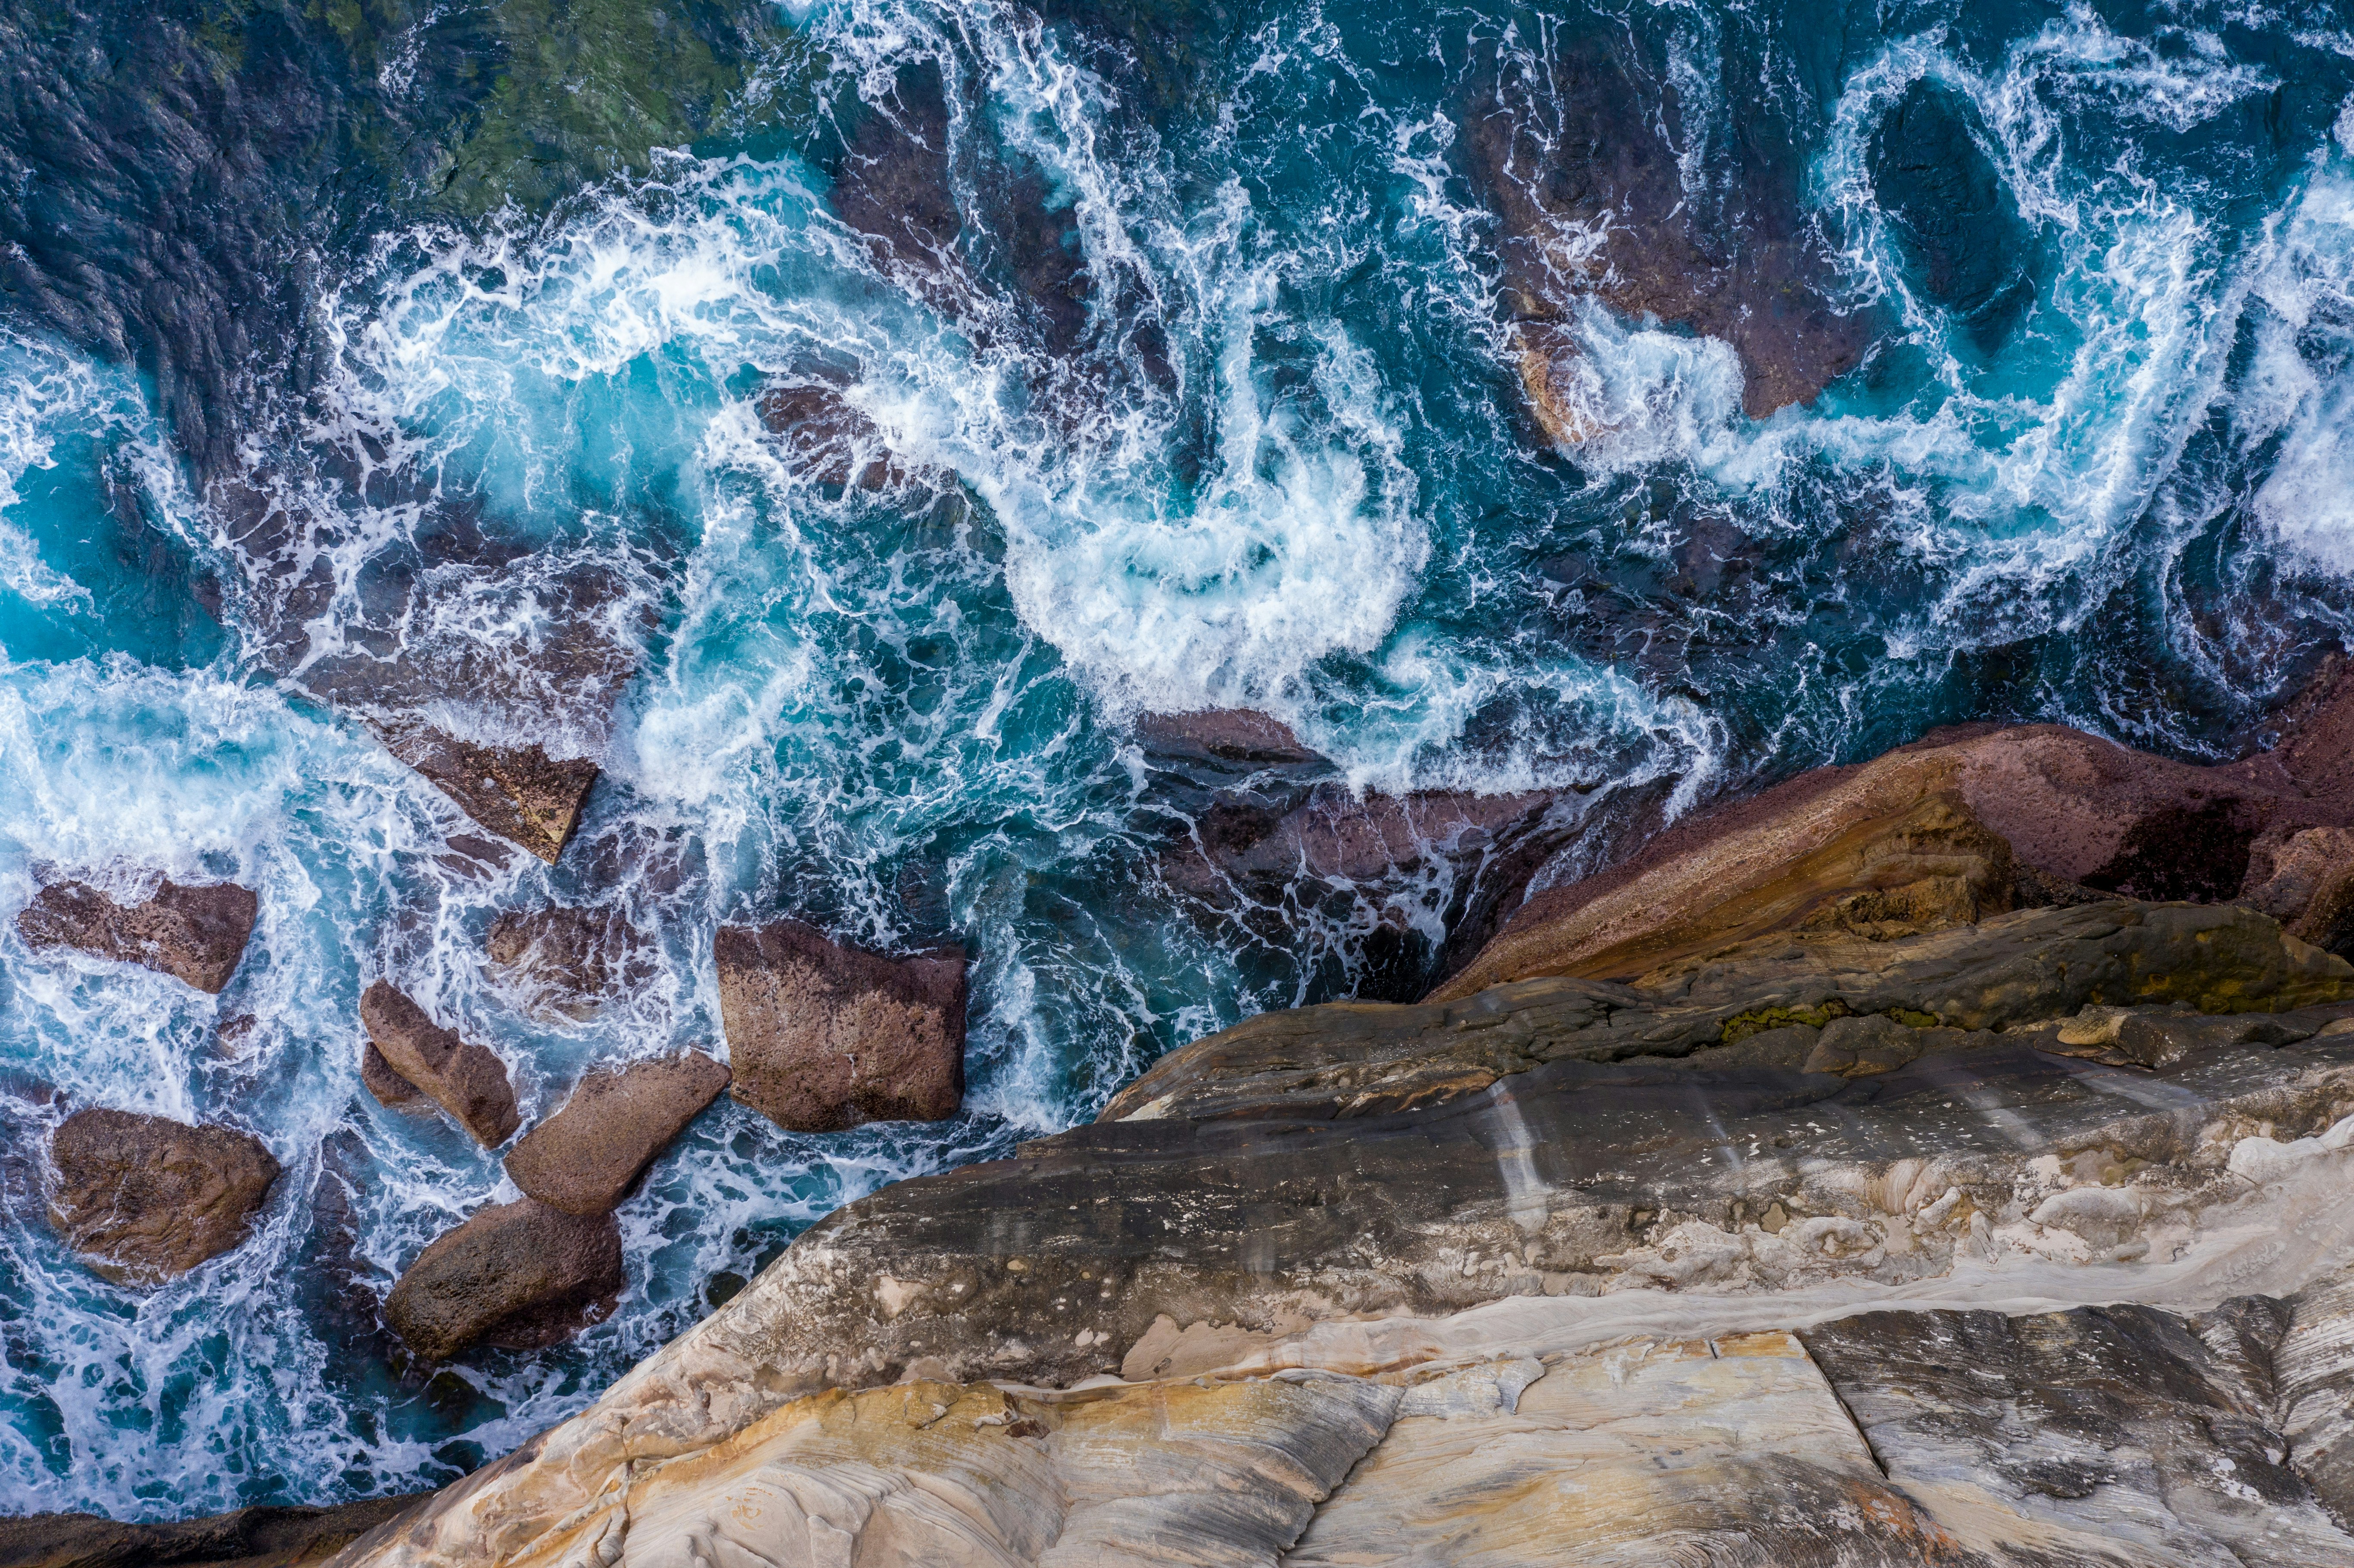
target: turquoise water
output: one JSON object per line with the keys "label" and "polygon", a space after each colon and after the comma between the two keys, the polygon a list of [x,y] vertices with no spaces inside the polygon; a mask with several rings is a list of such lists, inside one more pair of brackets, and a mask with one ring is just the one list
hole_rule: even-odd
{"label": "turquoise water", "polygon": [[[1276,713],[1365,789],[1552,789],[1592,832],[1977,717],[2053,718],[2184,756],[2222,754],[2354,619],[2354,16],[2342,7],[1683,5],[1589,11],[1287,5],[1112,11],[862,0],[772,17],[790,45],[737,90],[769,108],[535,206],[465,215],[366,206],[290,276],[301,374],[260,351],[215,387],[162,326],[120,343],[28,289],[0,295],[0,905],[13,915],[45,875],[237,877],[263,895],[256,942],[226,995],[0,941],[0,1121],[8,1135],[0,1244],[0,1499],[150,1518],[407,1489],[451,1478],[570,1413],[843,1200],[1083,1118],[1152,1055],[1257,1010],[1352,993],[1396,886],[1288,904],[1248,924],[1188,901],[1159,874],[1171,811],[1131,735],[1136,713],[1243,705]],[[798,1137],[723,1101],[620,1211],[631,1286],[614,1316],[554,1352],[479,1352],[428,1378],[376,1328],[373,1304],[423,1243],[505,1187],[496,1160],[445,1122],[381,1110],[357,1083],[357,991],[387,972],[508,1058],[528,1117],[554,1108],[585,1066],[718,1041],[712,931],[778,910],[882,948],[961,939],[974,954],[967,1111],[954,1122]],[[1814,405],[1750,419],[1729,346],[1589,304],[1571,326],[1593,440],[1561,453],[1534,440],[1509,359],[1498,229],[1466,167],[1468,107],[1494,95],[1533,118],[1591,39],[1618,40],[1674,117],[1679,180],[1696,210],[1727,200],[1738,148],[1787,146],[1794,212],[1818,228],[1872,346]],[[90,1102],[250,1127],[287,1166],[256,1237],[179,1283],[136,1295],[82,1270],[41,1222],[37,1150],[59,1106]],[[357,648],[441,673],[428,711],[451,729],[596,751],[606,772],[565,861],[480,873],[440,857],[455,810],[381,749],[322,671]],[[883,262],[835,213],[842,142],[928,69],[943,84],[945,168],[978,280],[960,289]],[[663,954],[653,982],[585,1025],[534,1019],[481,973],[489,921],[550,899],[618,904]],[[908,479],[877,492],[824,484],[760,426],[758,396],[780,379],[840,387]],[[1928,103],[1984,200],[1941,242],[1882,128]],[[611,709],[529,654],[587,625],[633,670]],[[296,520],[278,572],[248,536],[231,480]],[[1094,281],[1078,307],[1057,307],[1013,262],[1038,254]],[[432,590],[387,623],[388,581]],[[213,1024],[253,1016],[230,1055]]]}

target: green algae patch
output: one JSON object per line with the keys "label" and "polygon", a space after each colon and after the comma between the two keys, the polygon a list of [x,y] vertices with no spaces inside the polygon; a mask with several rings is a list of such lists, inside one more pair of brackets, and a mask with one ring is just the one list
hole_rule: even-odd
{"label": "green algae patch", "polygon": [[1849,1016],[1851,1010],[1843,1000],[1833,998],[1818,1006],[1773,1007],[1745,1012],[1724,1022],[1721,1029],[1721,1044],[1731,1045],[1757,1033],[1786,1027],[1801,1026],[1820,1028],[1835,1018]]}

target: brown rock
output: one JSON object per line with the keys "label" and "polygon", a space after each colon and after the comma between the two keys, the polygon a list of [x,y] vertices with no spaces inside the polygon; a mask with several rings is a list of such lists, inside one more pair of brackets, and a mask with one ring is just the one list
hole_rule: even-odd
{"label": "brown rock", "polygon": [[420,1091],[397,1071],[372,1042],[364,1044],[361,1061],[361,1076],[364,1085],[379,1103],[388,1108],[398,1108],[415,1105],[421,1097]]}
{"label": "brown rock", "polygon": [[730,1049],[734,1097],[792,1131],[831,1131],[884,1119],[939,1120],[955,1115],[962,1099],[966,991],[964,952],[953,948],[906,959],[893,959],[834,943],[801,921],[787,919],[759,927],[723,927],[715,941],[723,1021]]}
{"label": "brown rock", "polygon": [[494,1053],[434,1023],[416,1002],[388,982],[379,979],[364,992],[360,1008],[362,1022],[386,1066],[438,1103],[485,1147],[496,1147],[515,1130],[520,1119],[504,1064]]}
{"label": "brown rock", "polygon": [[385,1320],[412,1351],[429,1361],[443,1361],[481,1341],[509,1349],[533,1349],[558,1341],[607,1313],[625,1283],[618,1225],[610,1214],[583,1218],[525,1197],[517,1202],[483,1208],[429,1245],[396,1284],[385,1303]]}
{"label": "brown rock", "polygon": [[895,460],[878,429],[835,387],[824,384],[771,387],[760,397],[755,408],[765,427],[779,437],[792,466],[821,485],[878,491],[905,482],[909,475]]}
{"label": "brown rock", "polygon": [[260,1141],[245,1132],[111,1109],[90,1108],[74,1113],[59,1126],[52,1142],[48,1217],[62,1238],[101,1275],[122,1283],[145,1286],[177,1277],[241,1243],[281,1167]]}
{"label": "brown rock", "polygon": [[43,1514],[0,1520],[0,1564],[7,1568],[152,1568],[155,1565],[234,1564],[236,1568],[296,1568],[322,1563],[344,1546],[409,1512],[431,1498],[430,1492],[375,1499],[325,1508],[274,1506],[248,1507],[226,1514],[168,1522],[122,1523],[87,1514]]}
{"label": "brown rock", "polygon": [[2313,828],[2292,833],[2279,846],[2261,845],[2239,902],[2283,921],[2296,937],[2343,956],[2354,944],[2354,828]]}
{"label": "brown rock", "polygon": [[573,1214],[589,1216],[605,1213],[620,1202],[643,1171],[730,1082],[729,1069],[701,1052],[688,1051],[673,1057],[633,1063],[620,1070],[592,1074],[584,1079],[560,1111],[533,1128],[506,1158],[506,1172],[528,1196]]}
{"label": "brown rock", "polygon": [[[1631,979],[1669,954],[1700,952],[1707,944],[1827,921],[1865,930],[1875,910],[1917,930],[2007,907],[2119,894],[2153,901],[2226,902],[2264,888],[2290,842],[2304,842],[2294,862],[2305,867],[2337,840],[2301,838],[2309,828],[2354,826],[2354,802],[2309,788],[2292,765],[2327,786],[2319,761],[2300,752],[2205,768],[2156,758],[2062,726],[1974,726],[1940,731],[1862,766],[1817,769],[1748,800],[1729,803],[1675,825],[1619,867],[1532,896],[1478,955],[1431,995],[1436,1001],[1467,996],[1489,985],[1544,974]],[[2318,875],[2287,876],[2267,895],[2266,910],[2292,925],[2303,917],[2291,884],[2319,891]],[[1873,892],[1873,908],[1837,906],[1845,890]],[[1968,859],[1967,890],[1945,883]],[[2317,702],[2306,709],[2333,723],[2336,708]],[[1933,880],[1898,892],[1913,874]]]}
{"label": "brown rock", "polygon": [[258,916],[258,895],[233,883],[186,887],[165,880],[151,899],[127,908],[97,889],[78,882],[58,883],[42,889],[17,916],[19,933],[34,948],[70,947],[105,959],[138,964],[174,975],[199,990],[217,994],[224,990],[242,954]]}
{"label": "brown rock", "polygon": [[553,758],[540,744],[513,747],[490,747],[457,739],[426,725],[416,725],[385,732],[387,747],[461,807],[474,821],[526,849],[549,863],[555,863],[578,825],[587,795],[599,769],[588,758]]}
{"label": "brown rock", "polygon": [[486,944],[493,976],[535,1015],[558,1014],[580,1022],[592,1017],[609,996],[645,985],[656,973],[648,940],[621,912],[581,906],[551,906],[538,910],[504,912],[493,923]]}

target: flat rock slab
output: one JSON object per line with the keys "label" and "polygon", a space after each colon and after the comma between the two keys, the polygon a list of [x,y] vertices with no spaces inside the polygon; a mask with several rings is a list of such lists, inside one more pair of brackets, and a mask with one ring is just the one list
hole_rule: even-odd
{"label": "flat rock slab", "polygon": [[673,1057],[634,1063],[622,1069],[586,1076],[561,1110],[532,1129],[518,1144],[504,1162],[508,1174],[529,1197],[577,1215],[592,1216],[609,1212],[624,1198],[642,1172],[730,1082],[729,1069],[704,1053],[690,1051]]}
{"label": "flat rock slab", "polygon": [[444,1361],[478,1343],[528,1350],[557,1342],[607,1312],[625,1283],[618,1225],[610,1214],[584,1218],[527,1198],[513,1203],[486,1207],[431,1243],[398,1281],[384,1305],[385,1320],[412,1351],[429,1361]]}
{"label": "flat rock slab", "polygon": [[386,734],[387,747],[462,808],[476,823],[524,847],[553,865],[578,824],[585,800],[599,770],[591,759],[550,758],[540,745],[495,748],[461,740],[429,726],[419,726]]}
{"label": "flat rock slab", "polygon": [[61,1237],[101,1276],[123,1284],[148,1285],[175,1277],[241,1243],[281,1167],[259,1139],[242,1131],[106,1108],[76,1111],[60,1125],[52,1141],[49,1218]]}
{"label": "flat rock slab", "polygon": [[387,981],[378,980],[362,995],[360,1016],[374,1048],[388,1069],[440,1105],[484,1147],[496,1147],[513,1134],[521,1121],[504,1065],[495,1054],[435,1023],[415,1001]]}
{"label": "flat rock slab", "polygon": [[791,1131],[834,1131],[875,1120],[940,1120],[955,1115],[962,1100],[966,996],[965,955],[960,948],[897,960],[837,944],[802,922],[786,919],[761,927],[723,927],[715,941],[723,1022],[730,1050],[734,1097]]}
{"label": "flat rock slab", "polygon": [[38,948],[68,947],[109,959],[137,964],[175,976],[201,991],[217,995],[226,987],[244,951],[258,916],[258,895],[234,883],[186,887],[165,880],[151,899],[127,907],[94,887],[74,881],[44,887],[17,916],[17,930],[29,946]]}

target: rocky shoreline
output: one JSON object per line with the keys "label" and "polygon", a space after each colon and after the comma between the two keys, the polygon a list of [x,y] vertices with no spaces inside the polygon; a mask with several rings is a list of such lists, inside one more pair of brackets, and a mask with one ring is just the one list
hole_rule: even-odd
{"label": "rocky shoreline", "polygon": [[[1778,1563],[2346,1563],[2354,1550],[2354,992],[2353,673],[2333,662],[2266,751],[2222,768],[2180,766],[2052,726],[1946,733],[1857,768],[1823,769],[1676,826],[1614,868],[1530,896],[1424,1001],[1344,1001],[1261,1015],[1162,1057],[1087,1125],[1024,1145],[1017,1157],[892,1185],[822,1220],[734,1299],[568,1421],[342,1549],[337,1563],[1628,1563],[1697,1550]],[[695,1054],[587,1083],[508,1156],[525,1200],[482,1212],[429,1248],[387,1302],[387,1319],[426,1355],[564,1332],[614,1281],[610,1208],[731,1072]],[[811,1127],[953,1107],[962,953],[885,962],[791,922],[721,938],[736,1093]],[[1173,859],[1229,874],[1270,837],[1303,844],[1317,760],[1262,720],[1154,721],[1162,756],[1193,747],[1213,800],[1245,826]],[[393,991],[367,1018],[387,1067],[495,1143],[514,1118],[473,1111],[488,1071]],[[0,1561],[58,1563],[130,1559],[4,1542]],[[1407,823],[1450,802],[1357,805]]]}

